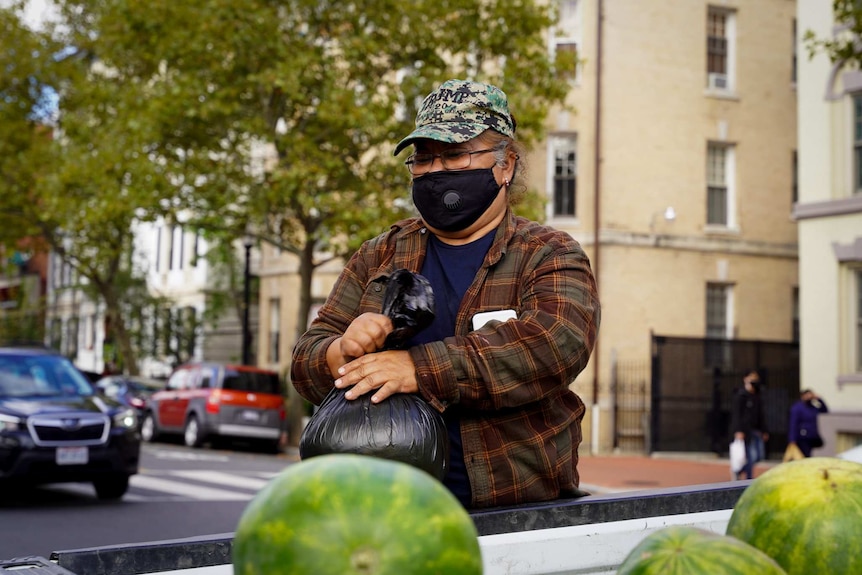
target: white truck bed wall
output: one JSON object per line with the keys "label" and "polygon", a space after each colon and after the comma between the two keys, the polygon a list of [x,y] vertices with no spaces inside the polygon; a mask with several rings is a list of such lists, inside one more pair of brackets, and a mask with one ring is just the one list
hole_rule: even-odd
{"label": "white truck bed wall", "polygon": [[[606,495],[593,495],[538,504],[473,511],[471,516],[479,532],[485,575],[571,575],[612,574],[632,549],[651,532],[672,525],[690,525],[723,534],[735,503],[750,480],[676,488],[636,491]],[[120,546],[110,546],[52,552],[50,562],[74,575],[137,575],[147,573],[179,575],[233,575],[230,557],[232,533],[212,536]]]}

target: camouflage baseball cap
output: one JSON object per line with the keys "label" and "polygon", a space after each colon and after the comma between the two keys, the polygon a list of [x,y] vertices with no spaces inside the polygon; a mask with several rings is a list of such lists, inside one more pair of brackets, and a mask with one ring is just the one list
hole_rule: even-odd
{"label": "camouflage baseball cap", "polygon": [[510,137],[514,136],[515,122],[509,111],[506,94],[497,87],[483,83],[453,79],[445,82],[425,98],[417,115],[415,123],[416,129],[396,145],[394,153],[396,155],[415,140],[423,138],[449,143],[463,143],[475,137],[490,128]]}

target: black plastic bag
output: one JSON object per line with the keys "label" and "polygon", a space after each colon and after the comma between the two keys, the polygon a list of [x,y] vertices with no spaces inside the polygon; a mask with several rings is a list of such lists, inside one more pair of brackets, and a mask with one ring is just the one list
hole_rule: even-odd
{"label": "black plastic bag", "polygon": [[[350,453],[374,456],[410,464],[421,469],[442,480],[449,468],[449,442],[446,426],[441,415],[417,394],[395,394],[378,404],[371,403],[372,392],[353,400],[345,400],[346,389],[333,388],[310,419],[300,439],[300,455],[302,459],[333,453]],[[387,338],[383,349],[400,349],[414,335],[429,325],[434,319],[434,301],[432,289],[424,277],[405,270],[397,270],[390,275],[384,297],[382,312],[393,321],[395,329]]]}
{"label": "black plastic bag", "polygon": [[445,476],[449,462],[447,429],[440,414],[416,394],[395,394],[378,404],[373,404],[369,398],[374,394],[368,393],[354,400],[344,399],[345,389],[333,388],[324,400],[305,428],[300,441],[300,457],[304,459],[332,453],[349,453],[373,456],[403,462],[424,470],[440,480]]}
{"label": "black plastic bag", "polygon": [[431,324],[435,316],[435,307],[433,291],[428,280],[419,274],[415,274],[405,269],[400,269],[393,272],[389,277],[382,305],[382,313],[392,320],[395,329],[388,335],[384,345],[384,349],[401,349],[411,337]]}

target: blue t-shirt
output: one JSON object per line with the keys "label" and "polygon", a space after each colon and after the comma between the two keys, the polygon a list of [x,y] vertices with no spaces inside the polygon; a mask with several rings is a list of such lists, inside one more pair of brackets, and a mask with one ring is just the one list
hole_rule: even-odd
{"label": "blue t-shirt", "polygon": [[[493,241],[496,229],[483,237],[466,245],[451,245],[443,243],[432,234],[429,238],[426,256],[420,273],[429,281],[433,291],[435,302],[435,318],[431,325],[417,334],[407,344],[416,345],[445,339],[454,335],[457,314],[465,293],[473,281]],[[457,407],[445,410],[444,415],[450,442],[450,463],[449,470],[443,482],[465,507],[471,505],[471,488],[465,465],[460,430],[460,419]]]}

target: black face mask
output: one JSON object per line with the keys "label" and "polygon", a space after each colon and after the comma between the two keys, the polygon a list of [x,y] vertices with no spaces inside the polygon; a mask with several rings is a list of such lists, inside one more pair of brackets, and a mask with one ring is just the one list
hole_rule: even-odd
{"label": "black face mask", "polygon": [[497,183],[491,168],[483,169],[452,171],[438,171],[421,176],[413,181],[413,201],[424,221],[433,228],[448,232],[463,230],[475,223],[494,201],[499,193],[501,186]]}

